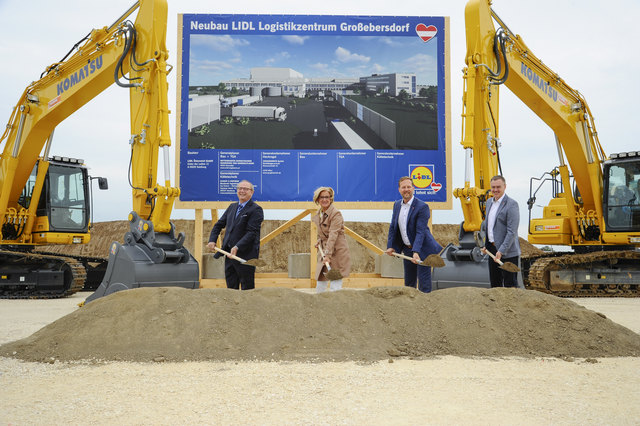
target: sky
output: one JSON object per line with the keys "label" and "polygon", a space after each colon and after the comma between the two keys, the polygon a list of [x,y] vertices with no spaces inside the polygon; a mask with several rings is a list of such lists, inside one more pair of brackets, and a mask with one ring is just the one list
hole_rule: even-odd
{"label": "sky", "polygon": [[[532,52],[586,98],[594,117],[600,140],[607,154],[640,149],[633,123],[639,121],[634,111],[640,94],[640,86],[631,78],[640,67],[635,41],[640,39],[640,29],[636,22],[640,12],[640,3],[636,0],[613,0],[606,2],[587,0],[539,0],[535,2],[495,0],[492,7],[512,31],[521,36]],[[108,2],[78,2],[69,0],[20,2],[15,0],[0,0],[0,121],[6,121],[26,85],[37,79],[46,66],[62,58],[72,46],[92,29],[110,25],[134,3],[130,0],[112,0]],[[200,0],[169,0],[167,43],[170,55],[169,63],[175,65],[177,56],[177,13],[384,15],[450,16],[450,51],[452,170],[453,188],[464,187],[464,154],[460,145],[461,129],[462,70],[465,54],[464,1],[406,0],[402,2],[341,0],[325,0],[321,2],[237,0],[233,2],[215,2]],[[129,103],[127,90],[112,86],[56,128],[52,153],[84,159],[92,175],[107,177],[111,189],[94,193],[94,221],[124,220],[131,209],[131,196],[127,181],[127,170],[129,155]],[[519,203],[521,212],[520,236],[526,237],[528,217],[527,202],[531,177],[538,177],[554,168],[558,162],[553,132],[505,87],[500,92],[500,131],[503,172],[507,180],[506,192]],[[433,223],[460,223],[463,219],[459,201],[453,199],[452,210],[432,210]],[[346,220],[390,221],[391,211],[343,211]],[[269,210],[265,212],[266,219],[290,219],[300,211]],[[175,111],[176,72],[169,74],[169,109]],[[195,216],[193,210],[174,210],[172,217],[190,219]],[[534,216],[541,216],[541,207],[534,207]],[[164,172],[159,168],[159,181],[164,180]],[[539,196],[536,205],[542,205],[544,197]],[[170,180],[175,181],[175,170],[171,170]],[[172,141],[176,130],[172,125]]]}
{"label": "sky", "polygon": [[437,85],[437,36],[427,43],[417,42],[414,33],[412,37],[322,36],[281,36],[263,35],[255,36],[241,35],[237,36],[223,35],[195,35],[191,36],[190,85],[210,85],[229,80],[250,77],[250,68],[255,67],[276,67],[291,68],[303,74],[305,78],[357,78],[375,73],[383,74],[395,72],[416,74],[418,85]]}

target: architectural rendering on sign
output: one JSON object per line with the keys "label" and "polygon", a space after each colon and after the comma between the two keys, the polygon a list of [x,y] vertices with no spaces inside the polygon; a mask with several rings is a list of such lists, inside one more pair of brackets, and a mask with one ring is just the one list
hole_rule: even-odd
{"label": "architectural rendering on sign", "polygon": [[[336,200],[371,201],[392,201],[395,197],[393,183],[399,176],[415,174],[422,197],[444,202],[446,177],[445,156],[444,18],[389,17],[222,15],[183,15],[180,143],[181,151],[181,180],[213,172],[217,185],[211,195],[195,194],[185,187],[182,193],[190,200],[224,200],[234,195],[234,184],[245,177],[256,184],[256,195],[264,194],[269,201],[305,201],[318,183],[309,173],[319,168],[325,184],[336,188]],[[368,175],[366,187],[353,183],[349,176],[352,172]]]}

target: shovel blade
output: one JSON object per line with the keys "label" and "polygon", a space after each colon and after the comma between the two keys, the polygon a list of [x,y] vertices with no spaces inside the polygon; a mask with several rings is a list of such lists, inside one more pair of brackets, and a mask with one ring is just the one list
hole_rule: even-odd
{"label": "shovel blade", "polygon": [[519,272],[520,270],[520,268],[516,265],[510,262],[505,262],[499,267],[502,269],[508,272]]}
{"label": "shovel blade", "polygon": [[266,266],[266,262],[264,260],[260,259],[250,259],[245,262],[245,265],[257,267],[262,267]]}
{"label": "shovel blade", "polygon": [[343,278],[341,273],[337,270],[333,269],[326,273],[326,277],[329,281],[333,281],[342,279]]}
{"label": "shovel blade", "polygon": [[435,268],[444,267],[445,263],[441,256],[440,256],[436,254],[429,254],[421,264],[426,266],[437,267]]}

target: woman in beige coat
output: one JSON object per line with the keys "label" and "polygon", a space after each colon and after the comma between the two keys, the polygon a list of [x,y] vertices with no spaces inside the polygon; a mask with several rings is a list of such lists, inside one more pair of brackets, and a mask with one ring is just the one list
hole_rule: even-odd
{"label": "woman in beige coat", "polygon": [[333,205],[334,197],[334,190],[330,187],[319,187],[314,192],[313,201],[320,206],[317,214],[312,217],[312,221],[316,224],[318,240],[315,247],[321,246],[325,256],[321,258],[319,250],[315,279],[317,280],[317,292],[325,292],[330,282],[330,291],[336,291],[342,289],[342,279],[338,280],[329,281],[326,275],[328,271],[324,262],[328,262],[331,268],[340,272],[343,277],[347,277],[351,269],[351,261],[348,247],[344,231],[344,222],[341,212]]}

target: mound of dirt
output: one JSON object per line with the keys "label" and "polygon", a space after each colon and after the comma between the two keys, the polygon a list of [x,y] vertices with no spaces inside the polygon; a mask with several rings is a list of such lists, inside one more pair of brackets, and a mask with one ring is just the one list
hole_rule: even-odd
{"label": "mound of dirt", "polygon": [[502,356],[580,358],[626,356],[640,356],[640,336],[594,312],[569,301],[538,292],[509,289],[456,288],[425,294],[410,288],[380,287],[362,291],[346,290],[315,295],[289,289],[269,288],[246,291],[219,289],[144,288],[120,292],[95,301],[41,329],[30,337],[0,346],[0,355],[41,362],[82,360],[165,361],[215,361],[234,360],[315,361],[350,360],[370,362],[395,357],[430,357],[442,355],[469,356]]}
{"label": "mound of dirt", "polygon": [[[264,273],[275,272],[288,272],[288,255],[294,253],[309,253],[310,223],[305,220],[297,223],[261,247],[260,257],[268,264],[260,270]],[[127,221],[112,221],[95,223],[91,233],[91,241],[85,245],[51,246],[41,247],[40,251],[59,253],[60,254],[107,258],[110,246],[113,241],[118,241],[122,242],[125,234],[130,229]],[[389,223],[376,222],[346,222],[345,225],[380,248],[386,248]],[[372,252],[351,238],[347,238],[352,261],[352,271],[358,273],[372,273],[375,269],[375,257]],[[434,224],[433,229],[434,238],[443,246],[452,243],[458,245],[459,225],[445,224]],[[186,233],[185,247],[193,253],[194,245],[194,220],[174,220],[177,231]],[[261,233],[262,238],[286,222],[284,221],[268,220],[263,222]],[[543,253],[538,249],[520,237],[520,243],[523,256],[530,256]],[[212,226],[211,221],[204,221],[204,234],[201,242],[202,248],[206,246]]]}

